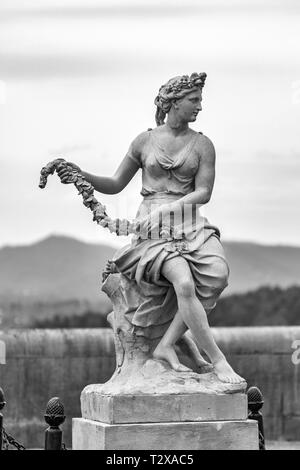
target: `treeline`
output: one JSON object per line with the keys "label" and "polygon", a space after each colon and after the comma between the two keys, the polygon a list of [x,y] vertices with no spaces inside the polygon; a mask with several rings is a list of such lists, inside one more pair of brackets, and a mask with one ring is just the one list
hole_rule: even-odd
{"label": "treeline", "polygon": [[236,294],[221,298],[216,307],[209,317],[210,326],[271,326],[300,325],[300,286],[294,286],[284,289],[277,287],[269,287],[265,286],[253,291],[241,294]]}
{"label": "treeline", "polygon": [[87,312],[81,315],[63,316],[56,315],[51,318],[40,320],[35,320],[33,326],[35,328],[108,328],[109,325],[106,319],[106,315],[99,313],[91,312]]}
{"label": "treeline", "polygon": [[34,298],[24,299],[24,302],[20,299],[4,299],[0,297],[0,323],[2,328],[30,328],[35,327],[64,328],[81,327],[82,317],[88,328],[94,324],[100,327],[105,326],[106,320],[106,316],[110,310],[110,306],[107,301],[104,303],[100,297],[98,301],[90,301],[86,299],[70,299],[66,300],[48,299],[39,300]]}
{"label": "treeline", "polygon": [[[285,289],[277,287],[262,287],[256,290],[241,294],[236,294],[221,298],[213,312],[209,316],[209,321],[211,326],[263,326],[300,325],[300,286],[292,286]],[[64,316],[56,315],[51,318],[39,320],[35,320],[33,326],[40,328],[96,328],[109,326],[106,320],[106,315],[92,311],[88,311],[80,315],[74,315]]]}

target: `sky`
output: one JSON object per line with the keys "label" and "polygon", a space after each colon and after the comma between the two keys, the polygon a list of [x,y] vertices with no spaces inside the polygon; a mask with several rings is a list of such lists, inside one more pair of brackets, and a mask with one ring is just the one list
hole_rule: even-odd
{"label": "sky", "polygon": [[[125,245],[129,240],[125,237],[117,237],[92,222],[91,213],[83,206],[72,185],[62,185],[54,175],[44,190],[38,188],[40,168],[58,156],[76,163],[90,173],[112,176],[135,136],[150,127],[154,127],[154,99],[160,86],[173,76],[195,72],[207,72],[207,79],[203,94],[203,110],[191,127],[204,133],[213,141],[217,152],[216,179],[212,199],[205,208],[205,214],[211,222],[219,227],[223,240],[250,241],[267,244],[300,245],[300,141],[299,137],[300,105],[300,5],[297,0],[270,1],[242,0],[148,1],[118,0],[67,0],[63,2],[56,0],[2,0],[0,6],[0,218],[0,246],[28,244],[52,234],[66,234],[86,241]],[[98,200],[106,205],[109,216],[133,218],[140,203],[141,176],[140,172],[119,195],[97,195]]]}

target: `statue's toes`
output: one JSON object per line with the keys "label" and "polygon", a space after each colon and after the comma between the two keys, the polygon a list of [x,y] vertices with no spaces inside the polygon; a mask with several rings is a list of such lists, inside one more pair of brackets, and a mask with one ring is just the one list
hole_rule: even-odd
{"label": "statue's toes", "polygon": [[203,373],[209,373],[213,371],[214,369],[213,365],[208,363],[207,364],[199,365],[198,367],[200,372]]}
{"label": "statue's toes", "polygon": [[191,369],[187,367],[182,364],[179,364],[175,366],[174,369],[178,372],[192,372],[192,369]]}

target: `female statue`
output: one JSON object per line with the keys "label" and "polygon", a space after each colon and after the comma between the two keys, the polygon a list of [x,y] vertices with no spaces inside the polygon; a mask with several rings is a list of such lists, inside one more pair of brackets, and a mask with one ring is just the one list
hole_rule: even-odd
{"label": "female statue", "polygon": [[[87,181],[93,185],[96,191],[106,194],[116,194],[123,190],[141,167],[143,185],[141,193],[143,200],[136,215],[140,223],[140,233],[134,236],[130,244],[120,250],[115,256],[113,261],[118,271],[129,279],[134,280],[145,294],[145,300],[138,308],[133,317],[133,324],[142,326],[170,324],[154,350],[153,357],[167,361],[175,371],[184,372],[190,370],[179,362],[174,345],[189,328],[199,351],[203,349],[211,361],[215,373],[221,382],[237,384],[245,382],[231,367],[215,342],[206,316],[214,307],[219,296],[227,285],[229,271],[222,245],[218,228],[210,224],[199,212],[199,206],[207,203],[211,197],[215,176],[215,149],[208,137],[191,129],[188,124],[195,121],[201,109],[202,91],[206,77],[205,73],[195,74],[173,78],[161,87],[155,100],[157,128],[140,133],[133,142],[113,177],[96,176],[86,172],[81,172]],[[68,183],[68,170],[64,169],[57,172],[62,182]],[[183,215],[183,222],[176,223],[178,215]],[[77,165],[69,163],[76,171],[81,171]],[[157,228],[156,236],[152,236]]]}

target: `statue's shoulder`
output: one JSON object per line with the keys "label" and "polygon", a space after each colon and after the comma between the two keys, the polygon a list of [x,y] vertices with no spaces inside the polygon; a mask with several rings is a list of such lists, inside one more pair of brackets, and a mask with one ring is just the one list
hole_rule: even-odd
{"label": "statue's shoulder", "polygon": [[201,132],[198,132],[198,135],[196,145],[195,144],[197,155],[198,153],[199,162],[204,160],[209,162],[214,163],[215,159],[215,149],[213,144],[209,137],[208,137]]}
{"label": "statue's shoulder", "polygon": [[153,129],[148,129],[148,130],[141,133],[137,135],[137,137],[133,140],[132,144],[134,148],[138,151],[141,151],[149,140],[150,132]]}
{"label": "statue's shoulder", "polygon": [[210,148],[214,148],[214,146],[210,138],[201,132],[197,132],[198,136],[197,140],[197,144],[199,147],[200,148],[204,148],[208,149]]}

